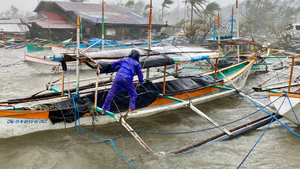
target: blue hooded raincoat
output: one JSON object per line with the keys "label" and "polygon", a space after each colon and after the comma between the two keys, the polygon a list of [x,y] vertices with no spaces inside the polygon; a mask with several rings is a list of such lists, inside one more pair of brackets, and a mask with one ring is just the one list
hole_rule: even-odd
{"label": "blue hooded raincoat", "polygon": [[137,96],[137,95],[134,84],[133,83],[133,78],[135,74],[137,74],[139,79],[139,82],[142,83],[144,82],[143,75],[141,68],[141,66],[133,57],[129,57],[127,58],[123,58],[117,61],[112,63],[111,65],[113,69],[120,68],[116,75],[111,88],[109,91],[105,101],[102,108],[105,110],[110,110],[110,106],[113,99],[116,94],[121,91],[126,90],[128,91],[130,99],[130,102],[129,107],[133,109],[134,111],[135,107],[135,103]]}

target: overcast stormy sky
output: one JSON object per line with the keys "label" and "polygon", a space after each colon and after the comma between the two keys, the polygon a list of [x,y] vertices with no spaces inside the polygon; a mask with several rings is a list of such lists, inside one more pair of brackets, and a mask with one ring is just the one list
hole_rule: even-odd
{"label": "overcast stormy sky", "polygon": [[[0,13],[10,9],[10,8],[12,5],[14,6],[21,11],[33,11],[37,5],[39,0],[0,0],[2,1],[0,7]],[[236,3],[234,2],[237,0],[210,0],[210,2],[212,2],[214,1],[220,4],[221,7],[224,7],[230,4]],[[154,8],[160,8],[161,4],[164,1],[162,0],[153,0]],[[183,0],[174,0],[174,2],[175,2],[173,6],[175,6],[183,4]],[[113,2],[111,1],[125,3],[129,0],[104,0],[106,1]],[[95,3],[99,3],[103,1],[101,0],[88,0],[88,2]],[[149,0],[143,0],[147,3],[149,3],[151,1]],[[55,0],[58,1],[69,1],[67,0]],[[136,3],[139,0],[135,0]]]}

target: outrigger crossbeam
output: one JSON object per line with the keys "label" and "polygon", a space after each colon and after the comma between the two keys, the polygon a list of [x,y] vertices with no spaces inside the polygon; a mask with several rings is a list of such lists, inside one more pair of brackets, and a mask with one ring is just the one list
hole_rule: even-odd
{"label": "outrigger crossbeam", "polygon": [[[190,104],[187,103],[191,109],[198,114],[205,118],[210,122],[216,126],[221,130],[227,134],[227,135],[231,136],[233,134],[230,132],[226,129],[220,125],[216,122],[201,111],[195,107],[194,107],[192,103],[188,103]],[[157,95],[160,97],[164,97],[164,98],[172,100],[177,102],[181,102],[182,103],[186,101],[180,99],[169,96],[164,96],[161,94]]]}

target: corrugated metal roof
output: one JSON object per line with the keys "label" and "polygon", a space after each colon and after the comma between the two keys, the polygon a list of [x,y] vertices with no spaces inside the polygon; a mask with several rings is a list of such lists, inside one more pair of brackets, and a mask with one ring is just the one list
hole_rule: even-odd
{"label": "corrugated metal roof", "polygon": [[0,24],[20,24],[23,23],[19,20],[21,19],[0,19]]}
{"label": "corrugated metal roof", "polygon": [[21,19],[0,19],[0,32],[9,33],[26,33],[26,31],[29,31],[27,26],[22,24],[20,20]]}
{"label": "corrugated metal roof", "polygon": [[68,22],[65,18],[58,14],[45,14],[45,15],[51,18],[44,18],[36,21],[32,21],[34,22],[43,28],[58,29],[76,29],[76,26]]}
{"label": "corrugated metal roof", "polygon": [[48,18],[56,20],[64,20],[66,19],[62,16],[58,14],[48,13],[43,14]]}
{"label": "corrugated metal roof", "polygon": [[[105,20],[104,21],[105,23],[116,24],[144,24],[148,25],[149,21],[149,19],[138,15],[122,8],[122,7],[115,5],[109,5],[105,4],[104,9],[104,16]],[[65,11],[68,12],[72,11],[73,12],[77,14],[79,13],[81,17],[82,17],[90,21],[95,24],[103,22],[102,21],[102,4],[80,3],[76,3],[66,2],[56,1],[55,3]],[[151,23],[157,25],[164,25],[163,23],[155,22]]]}

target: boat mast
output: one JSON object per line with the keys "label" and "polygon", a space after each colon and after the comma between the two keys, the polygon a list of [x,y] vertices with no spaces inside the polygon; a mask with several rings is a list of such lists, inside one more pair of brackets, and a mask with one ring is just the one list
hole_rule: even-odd
{"label": "boat mast", "polygon": [[231,36],[233,36],[233,26],[234,12],[234,6],[232,6],[232,12],[231,25]]}
{"label": "boat mast", "polygon": [[80,36],[79,38],[80,30],[80,22],[79,13],[77,16],[77,42],[76,57],[76,81],[77,79],[76,88],[76,94],[79,94],[79,50]]}
{"label": "boat mast", "polygon": [[214,18],[214,29],[213,40],[216,40],[216,18]]}
{"label": "boat mast", "polygon": [[102,0],[102,50],[104,50],[104,0]]}
{"label": "boat mast", "polygon": [[152,22],[152,0],[150,0],[150,8],[149,19],[148,34],[148,48],[150,52],[151,49],[151,36]]}
{"label": "boat mast", "polygon": [[292,79],[293,72],[294,66],[294,61],[295,63],[294,59],[297,58],[299,58],[300,56],[293,56],[288,58],[292,58],[292,62],[291,66],[290,75],[289,81],[288,92],[290,92]]}
{"label": "boat mast", "polygon": [[221,48],[220,45],[220,20],[219,11],[218,14],[218,50],[219,52]]}
{"label": "boat mast", "polygon": [[[150,0],[150,8],[149,19],[148,34],[148,55],[149,55],[151,48],[151,37],[152,21],[152,0]],[[147,68],[146,73],[146,78],[147,82],[149,79],[149,76],[150,72],[149,74],[150,69],[148,68]]]}
{"label": "boat mast", "polygon": [[237,42],[238,42],[237,46],[237,50],[238,64],[240,61],[240,53],[239,48],[240,50],[239,41],[239,15],[238,4],[238,0],[236,0],[237,18],[236,16],[237,20],[236,18],[237,32]]}

